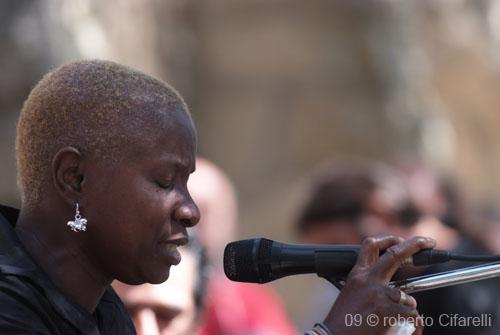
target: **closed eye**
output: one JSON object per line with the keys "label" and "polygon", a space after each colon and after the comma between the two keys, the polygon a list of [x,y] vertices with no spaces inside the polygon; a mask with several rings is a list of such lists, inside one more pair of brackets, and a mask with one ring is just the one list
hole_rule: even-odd
{"label": "closed eye", "polygon": [[167,190],[171,190],[173,187],[174,183],[172,182],[157,182],[157,185],[162,189]]}

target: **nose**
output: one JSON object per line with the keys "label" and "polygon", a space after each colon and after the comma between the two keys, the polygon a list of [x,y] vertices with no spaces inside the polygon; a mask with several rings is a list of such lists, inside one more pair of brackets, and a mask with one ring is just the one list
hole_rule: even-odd
{"label": "nose", "polygon": [[134,317],[134,322],[136,329],[138,335],[160,335],[160,331],[154,310],[148,309],[140,309]]}
{"label": "nose", "polygon": [[182,223],[186,227],[192,227],[198,223],[200,219],[200,212],[197,206],[189,194],[187,194],[185,201],[178,207],[174,213],[174,217],[177,221]]}

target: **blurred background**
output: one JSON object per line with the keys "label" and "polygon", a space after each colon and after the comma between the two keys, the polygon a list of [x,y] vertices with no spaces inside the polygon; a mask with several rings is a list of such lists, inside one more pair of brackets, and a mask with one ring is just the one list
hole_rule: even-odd
{"label": "blurred background", "polygon": [[[493,245],[500,230],[496,203],[500,193],[500,111],[500,0],[382,0],[360,1],[334,0],[121,0],[109,1],[87,0],[2,0],[0,4],[0,192],[0,203],[19,206],[19,195],[16,187],[14,149],[16,121],[24,99],[43,74],[67,61],[84,58],[104,58],[132,66],[169,82],[179,90],[189,105],[199,132],[199,153],[222,167],[235,183],[240,205],[240,238],[261,236],[284,241],[294,241],[292,223],[300,199],[303,181],[313,168],[327,159],[348,157],[363,160],[391,161],[405,159],[419,160],[437,171],[455,176],[462,186],[474,217],[467,221],[470,229],[491,237]],[[300,322],[301,302],[308,293],[304,288],[319,279],[313,276],[299,276],[272,283],[282,296],[291,319]]]}

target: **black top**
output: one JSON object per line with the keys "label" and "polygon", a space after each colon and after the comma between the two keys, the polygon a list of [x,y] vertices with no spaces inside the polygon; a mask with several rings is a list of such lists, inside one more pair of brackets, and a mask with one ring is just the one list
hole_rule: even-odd
{"label": "black top", "polygon": [[[500,331],[500,278],[493,278],[464,284],[450,286],[412,294],[417,301],[419,313],[428,320],[424,329],[424,335],[498,335]],[[453,251],[458,254],[482,255],[490,253],[470,239],[462,238],[457,246]],[[471,266],[475,264],[451,261],[430,267],[427,273],[436,273]],[[474,318],[479,322],[475,325],[471,322],[460,323],[462,319],[467,321],[466,317]]]}
{"label": "black top", "polygon": [[59,291],[44,272],[27,253],[17,236],[13,228],[19,214],[18,210],[0,205],[0,334],[31,334],[60,335],[83,334],[87,335],[110,334],[117,335],[136,334],[133,324],[123,304],[111,287],[107,288],[94,313],[90,313]]}

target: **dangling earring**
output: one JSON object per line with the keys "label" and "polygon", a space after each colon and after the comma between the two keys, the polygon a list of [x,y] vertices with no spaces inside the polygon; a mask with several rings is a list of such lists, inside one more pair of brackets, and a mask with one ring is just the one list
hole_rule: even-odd
{"label": "dangling earring", "polygon": [[79,205],[80,204],[76,203],[76,211],[74,219],[74,221],[68,221],[67,224],[71,229],[72,230],[76,232],[82,231],[86,231],[86,229],[87,219],[83,218],[80,214],[79,209]]}

